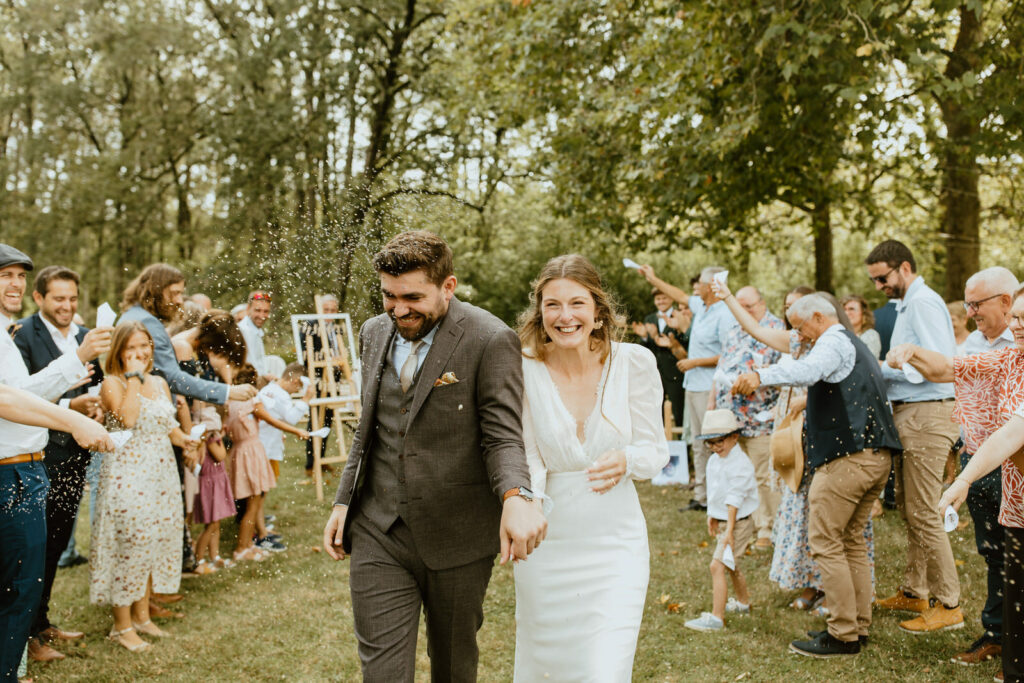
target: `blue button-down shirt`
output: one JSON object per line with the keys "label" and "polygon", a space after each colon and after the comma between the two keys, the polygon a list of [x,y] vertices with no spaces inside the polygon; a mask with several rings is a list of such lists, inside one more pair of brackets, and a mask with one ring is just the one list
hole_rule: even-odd
{"label": "blue button-down shirt", "polygon": [[1007,348],[1015,345],[1015,341],[1012,333],[1008,326],[993,340],[987,339],[983,333],[979,330],[972,331],[962,345],[962,355],[970,355]]}
{"label": "blue button-down shirt", "polygon": [[[719,301],[707,308],[702,300],[696,296],[690,296],[688,304],[693,314],[688,351],[688,358],[695,359],[720,356],[725,346],[729,331],[738,324],[724,302]],[[716,366],[694,367],[685,373],[683,385],[687,391],[698,392],[711,391]]]}
{"label": "blue button-down shirt", "polygon": [[[919,276],[911,284],[902,300],[897,303],[897,316],[892,333],[891,347],[908,343],[952,357],[956,354],[956,344],[950,314],[942,298],[924,283],[923,278]],[[904,401],[915,402],[945,399],[954,397],[954,387],[952,383],[941,383],[923,382],[915,385],[907,380],[902,369],[894,369],[883,363],[882,372],[887,382],[887,396],[890,401]]]}

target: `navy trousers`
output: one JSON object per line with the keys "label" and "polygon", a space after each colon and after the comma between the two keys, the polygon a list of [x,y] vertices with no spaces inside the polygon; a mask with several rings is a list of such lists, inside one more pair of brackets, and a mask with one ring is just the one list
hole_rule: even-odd
{"label": "navy trousers", "polygon": [[[987,475],[977,480],[970,486],[966,502],[973,522],[977,550],[986,562],[987,570],[987,598],[981,614],[982,625],[985,630],[985,636],[998,644],[1002,643],[1003,627],[1004,558],[1004,528],[998,522],[1001,500],[1001,468],[997,468]],[[961,453],[961,468],[965,467],[972,455]]]}
{"label": "navy trousers", "polygon": [[11,465],[0,465],[0,583],[0,680],[13,681],[17,679],[17,671],[28,637],[34,614],[39,604],[42,592],[47,538],[46,523],[46,503],[49,484],[45,468],[41,461]]}

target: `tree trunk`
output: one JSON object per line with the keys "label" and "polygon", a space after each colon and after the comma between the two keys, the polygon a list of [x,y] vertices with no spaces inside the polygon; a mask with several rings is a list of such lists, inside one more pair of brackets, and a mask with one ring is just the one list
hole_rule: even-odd
{"label": "tree trunk", "polygon": [[832,291],[833,273],[833,246],[830,210],[830,202],[825,199],[814,204],[811,213],[811,222],[814,241],[815,275],[815,289],[821,291]]}
{"label": "tree trunk", "polygon": [[[943,164],[943,178],[941,198],[942,214],[941,231],[945,239],[946,253],[946,269],[945,300],[962,299],[966,280],[980,268],[980,202],[978,184],[980,171],[975,145],[979,129],[979,115],[965,96],[966,106],[955,97],[943,97],[939,102],[947,132],[947,140],[942,154]],[[944,73],[948,80],[959,80],[966,72],[974,70],[979,61],[978,48],[981,42],[981,26],[976,13],[965,5],[959,7],[959,32]]]}

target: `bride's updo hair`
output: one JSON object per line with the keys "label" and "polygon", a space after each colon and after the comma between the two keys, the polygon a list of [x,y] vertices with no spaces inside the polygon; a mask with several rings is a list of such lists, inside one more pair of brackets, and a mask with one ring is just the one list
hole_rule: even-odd
{"label": "bride's updo hair", "polygon": [[542,361],[546,358],[546,344],[551,340],[544,329],[541,303],[543,290],[550,282],[560,279],[570,280],[586,288],[592,295],[595,305],[595,327],[591,333],[590,350],[600,350],[603,362],[611,350],[611,342],[621,340],[625,322],[612,296],[605,290],[599,272],[587,258],[578,254],[568,254],[549,259],[532,284],[529,307],[519,316],[518,331],[524,355]]}

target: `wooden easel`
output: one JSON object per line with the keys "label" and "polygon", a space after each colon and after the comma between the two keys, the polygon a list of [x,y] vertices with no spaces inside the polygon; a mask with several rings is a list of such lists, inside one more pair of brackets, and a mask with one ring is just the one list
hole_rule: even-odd
{"label": "wooden easel", "polygon": [[[360,415],[360,401],[342,331],[335,328],[333,347],[327,329],[335,322],[322,319],[315,323],[315,334],[319,335],[321,352],[314,354],[313,335],[306,332],[303,341],[308,379],[317,386],[316,397],[310,401],[311,431],[317,431],[324,425],[327,410],[333,411],[334,419],[333,423],[339,454],[333,457],[323,457],[323,438],[312,436],[313,454],[313,475],[317,500],[323,501],[323,466],[327,464],[343,464],[347,461],[346,427],[354,429]],[[315,299],[318,317],[324,315],[321,296],[317,295]],[[340,382],[335,378],[335,369],[341,369],[343,378]],[[316,375],[318,369],[322,371],[319,385]]]}

